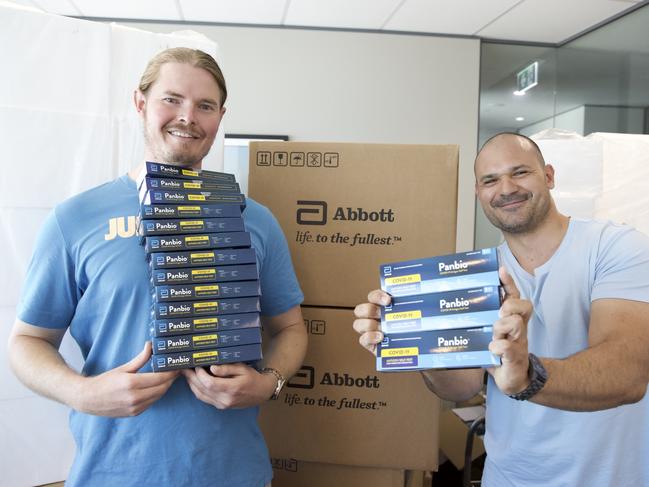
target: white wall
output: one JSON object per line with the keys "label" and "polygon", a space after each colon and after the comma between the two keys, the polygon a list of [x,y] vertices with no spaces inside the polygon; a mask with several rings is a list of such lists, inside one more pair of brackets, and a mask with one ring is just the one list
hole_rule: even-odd
{"label": "white wall", "polygon": [[313,30],[142,23],[129,24],[158,33],[190,28],[202,33],[218,43],[223,60],[222,65],[228,85],[227,115],[224,121],[226,133],[269,134],[287,135],[294,141],[333,141],[385,143],[460,144],[460,159],[458,249],[473,249],[474,206],[472,166],[477,144],[479,77],[479,41],[470,39]]}

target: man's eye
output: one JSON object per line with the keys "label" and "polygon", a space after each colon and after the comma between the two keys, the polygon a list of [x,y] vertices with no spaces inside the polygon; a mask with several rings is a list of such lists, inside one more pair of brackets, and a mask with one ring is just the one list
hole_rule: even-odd
{"label": "man's eye", "polygon": [[516,171],[512,174],[515,176],[520,176],[528,174],[528,171],[526,170],[518,170],[520,171]]}
{"label": "man's eye", "polygon": [[489,186],[494,184],[496,180],[494,179],[486,179],[488,180],[483,180],[482,184],[484,185],[482,186]]}
{"label": "man's eye", "polygon": [[170,97],[166,97],[162,99],[167,102],[177,104],[178,102],[178,100],[174,98]]}
{"label": "man's eye", "polygon": [[208,104],[204,104],[200,105],[201,110],[212,111],[214,110],[214,107],[212,105]]}

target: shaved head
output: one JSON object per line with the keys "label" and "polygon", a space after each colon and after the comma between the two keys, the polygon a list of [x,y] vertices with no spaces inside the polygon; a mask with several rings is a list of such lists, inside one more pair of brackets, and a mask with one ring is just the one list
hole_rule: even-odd
{"label": "shaved head", "polygon": [[551,165],[546,164],[539,148],[536,143],[527,137],[516,133],[501,133],[491,138],[484,144],[475,160],[474,169],[476,180],[476,194],[487,217],[492,224],[507,234],[524,234],[532,232],[542,224],[555,209],[550,192],[554,185],[554,170]]}
{"label": "shaved head", "polygon": [[483,152],[489,151],[492,149],[497,149],[503,145],[501,144],[514,144],[524,151],[532,151],[542,168],[545,164],[545,161],[538,145],[530,138],[524,135],[512,132],[503,132],[493,136],[486,141],[481,148],[476,157],[475,163],[477,163]]}

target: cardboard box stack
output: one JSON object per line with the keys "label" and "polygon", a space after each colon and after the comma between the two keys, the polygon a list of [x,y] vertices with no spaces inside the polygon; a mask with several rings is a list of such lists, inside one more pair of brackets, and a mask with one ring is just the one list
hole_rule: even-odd
{"label": "cardboard box stack", "polygon": [[260,290],[255,252],[251,245],[250,235],[245,230],[242,216],[245,200],[233,175],[209,171],[196,171],[147,161],[146,167],[138,181],[141,205],[139,230],[149,263],[153,300],[150,330],[153,346],[152,369],[158,371],[235,362],[252,362],[261,359]]}
{"label": "cardboard box stack", "polygon": [[421,370],[439,368],[467,368],[499,365],[499,359],[489,352],[488,346],[492,338],[493,324],[498,318],[501,301],[501,290],[498,272],[498,252],[494,247],[480,250],[380,265],[381,288],[393,296],[391,304],[381,309],[381,327],[385,337],[377,350],[376,368],[381,371]]}
{"label": "cardboard box stack", "polygon": [[453,252],[455,248],[458,146],[283,142],[253,142],[250,151],[249,196],[270,208],[277,218],[287,238],[297,276],[305,296],[302,312],[310,340],[303,367],[287,384],[277,400],[266,403],[261,408],[260,421],[272,458],[289,459],[294,472],[275,464],[274,487],[301,485],[375,485],[378,472],[385,485],[403,485],[404,472],[437,470],[440,400],[427,389],[418,373],[384,374],[376,371],[374,358],[358,344],[358,336],[352,328],[354,306],[367,300],[368,291],[379,287],[376,270],[381,263]]}

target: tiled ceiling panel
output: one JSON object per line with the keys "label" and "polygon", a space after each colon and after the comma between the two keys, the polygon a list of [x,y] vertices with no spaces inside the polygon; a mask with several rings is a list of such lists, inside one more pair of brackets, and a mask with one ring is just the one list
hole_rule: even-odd
{"label": "tiled ceiling panel", "polygon": [[28,0],[19,0],[21,1],[11,0],[17,3],[29,6],[34,6],[47,12],[63,15],[79,15],[78,10],[67,0],[36,0],[32,1]]}
{"label": "tiled ceiling panel", "polygon": [[169,20],[181,20],[175,0],[112,0],[108,1],[86,0],[72,0],[81,12],[81,15],[88,17],[138,19]]}
{"label": "tiled ceiling panel", "polygon": [[476,34],[480,37],[533,42],[559,43],[631,7],[634,3],[625,1],[613,0],[526,0]]}
{"label": "tiled ceiling panel", "polygon": [[316,0],[294,0],[290,2],[285,21],[285,25],[367,29],[380,29],[403,0],[332,0],[328,1]]}
{"label": "tiled ceiling panel", "polygon": [[223,23],[262,24],[279,25],[282,21],[288,0],[179,0],[185,20],[192,21]]}
{"label": "tiled ceiling panel", "polygon": [[472,35],[487,24],[523,0],[439,0],[435,1],[425,0],[407,0],[397,11],[386,25],[386,29],[398,31],[408,31],[468,35]]}

